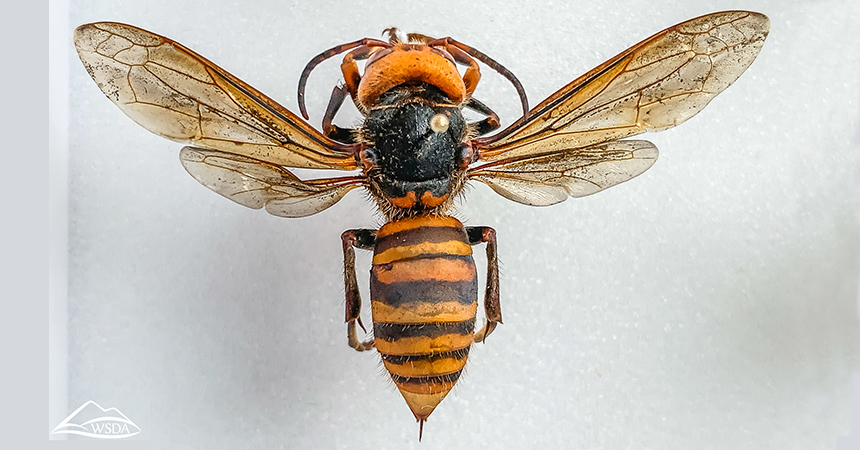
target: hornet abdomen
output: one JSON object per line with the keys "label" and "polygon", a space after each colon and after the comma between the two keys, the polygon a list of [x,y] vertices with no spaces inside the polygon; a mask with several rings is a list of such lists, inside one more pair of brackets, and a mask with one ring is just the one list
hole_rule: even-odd
{"label": "hornet abdomen", "polygon": [[370,285],[375,345],[381,355],[385,367],[418,420],[424,421],[454,386],[464,367],[473,338],[477,306],[477,273],[466,231],[459,221],[450,217],[418,216],[387,223],[377,232]]}

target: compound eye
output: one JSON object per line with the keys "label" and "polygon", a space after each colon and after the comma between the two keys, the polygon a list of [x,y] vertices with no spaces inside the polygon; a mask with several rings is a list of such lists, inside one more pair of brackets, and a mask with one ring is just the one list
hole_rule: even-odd
{"label": "compound eye", "polygon": [[430,127],[434,132],[438,133],[442,133],[447,131],[449,127],[449,120],[445,114],[435,114],[430,120]]}

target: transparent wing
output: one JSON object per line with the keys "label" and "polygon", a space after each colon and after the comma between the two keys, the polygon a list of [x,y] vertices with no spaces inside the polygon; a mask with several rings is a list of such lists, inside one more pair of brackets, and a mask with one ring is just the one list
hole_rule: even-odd
{"label": "transparent wing", "polygon": [[79,26],[74,32],[74,43],[82,63],[104,94],[126,114],[149,131],[169,139],[257,159],[273,164],[294,167],[354,170],[356,165],[349,147],[328,139],[305,122],[266,96],[196,53],[171,40],[129,25],[105,22]]}
{"label": "transparent wing", "polygon": [[192,177],[211,190],[241,205],[255,209],[265,208],[271,214],[284,217],[305,217],[319,212],[331,206],[341,199],[347,192],[361,185],[362,177],[352,177],[303,181],[282,167],[243,156],[223,152],[192,147],[184,147],[180,153],[180,159],[184,167]]}
{"label": "transparent wing", "polygon": [[650,131],[659,131],[678,125],[696,114],[740,76],[758,55],[769,30],[769,18],[757,12],[728,11],[702,16],[664,30],[625,51],[569,84],[532,109],[528,120],[513,125],[496,135],[475,140],[481,160],[495,161],[576,148],[583,148]]}
{"label": "transparent wing", "polygon": [[489,163],[470,170],[468,178],[485,183],[502,196],[517,202],[533,206],[546,206],[562,202],[568,197],[584,197],[631,179],[642,173],[653,165],[658,155],[658,149],[649,141],[627,140],[606,143],[582,149],[569,149],[542,155]]}

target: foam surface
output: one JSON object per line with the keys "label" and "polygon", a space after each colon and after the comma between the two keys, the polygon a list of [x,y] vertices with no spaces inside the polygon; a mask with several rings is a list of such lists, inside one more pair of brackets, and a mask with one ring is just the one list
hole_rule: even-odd
{"label": "foam surface", "polygon": [[[471,188],[456,215],[464,224],[494,226],[498,236],[504,325],[471,352],[466,374],[425,425],[422,448],[809,449],[848,432],[848,393],[857,358],[860,249],[860,7],[856,2],[677,2],[667,6],[646,2],[568,2],[429,3],[419,7],[388,1],[288,4],[284,2],[112,1],[71,2],[71,25],[106,20],[130,23],[177,40],[296,111],[295,90],[300,70],[311,57],[334,45],[379,33],[390,25],[434,36],[452,35],[490,55],[520,77],[533,105],[581,74],[655,32],[701,14],[740,6],[768,14],[772,30],[758,59],[743,76],[696,117],[674,130],[641,136],[661,149],[660,160],[642,176],[596,195],[546,208],[531,208],[507,201],[483,185]],[[116,407],[136,421],[155,448],[418,448],[418,427],[405,403],[383,374],[376,354],[359,354],[346,346],[340,234],[344,229],[379,227],[372,205],[356,191],[328,211],[306,219],[281,219],[238,206],[202,187],[181,168],[177,156],[182,145],[156,137],[137,126],[104,97],[72,55],[70,141],[69,406],[93,400],[105,407]],[[496,110],[507,125],[520,116],[517,95],[504,79],[485,68],[476,96]],[[336,60],[313,73],[307,89],[311,123],[318,126],[331,89],[340,77]],[[370,254],[359,253],[359,279],[366,298]],[[338,118],[345,127],[359,116]]]}

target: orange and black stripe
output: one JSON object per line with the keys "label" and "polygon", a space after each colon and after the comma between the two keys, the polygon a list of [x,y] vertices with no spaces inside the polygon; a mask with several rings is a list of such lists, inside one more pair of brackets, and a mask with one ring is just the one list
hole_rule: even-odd
{"label": "orange and black stripe", "polygon": [[371,296],[375,345],[382,356],[383,363],[418,420],[425,420],[456,383],[465,365],[473,338],[477,304],[477,275],[466,231],[460,222],[451,217],[413,217],[385,224],[377,233],[371,275]]}

